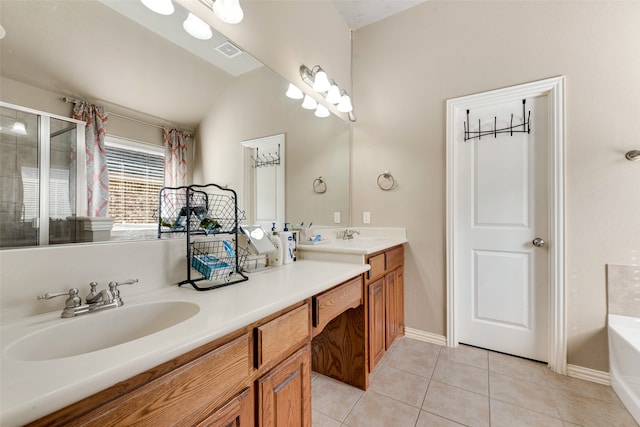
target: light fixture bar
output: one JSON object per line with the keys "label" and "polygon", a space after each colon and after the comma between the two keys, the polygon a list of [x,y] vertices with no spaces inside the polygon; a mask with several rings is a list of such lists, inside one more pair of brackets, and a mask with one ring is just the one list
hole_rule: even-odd
{"label": "light fixture bar", "polygon": [[299,68],[301,79],[318,93],[322,95],[326,102],[335,105],[338,111],[344,113],[348,113],[349,121],[355,121],[355,116],[353,113],[353,108],[349,94],[345,90],[340,88],[335,81],[329,78],[324,70],[318,64],[310,68],[303,64]]}

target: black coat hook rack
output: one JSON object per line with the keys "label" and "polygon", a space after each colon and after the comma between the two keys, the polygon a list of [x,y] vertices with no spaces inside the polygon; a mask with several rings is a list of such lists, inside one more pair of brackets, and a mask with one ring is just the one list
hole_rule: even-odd
{"label": "black coat hook rack", "polygon": [[530,116],[531,112],[530,109],[527,116],[525,112],[526,99],[522,99],[522,111],[523,123],[517,125],[513,125],[513,114],[511,114],[510,126],[505,128],[499,129],[497,127],[497,117],[494,116],[494,126],[493,130],[481,131],[481,122],[478,118],[478,131],[469,131],[470,125],[469,116],[470,110],[466,109],[467,120],[464,124],[464,141],[476,138],[481,139],[481,136],[492,135],[497,139],[497,134],[504,133],[510,133],[511,137],[515,133],[530,133],[530,127],[531,121]]}
{"label": "black coat hook rack", "polygon": [[257,168],[262,167],[275,166],[280,165],[280,144],[278,144],[278,148],[277,152],[269,153],[260,155],[258,148],[256,148],[256,156],[251,156],[253,163],[252,167]]}

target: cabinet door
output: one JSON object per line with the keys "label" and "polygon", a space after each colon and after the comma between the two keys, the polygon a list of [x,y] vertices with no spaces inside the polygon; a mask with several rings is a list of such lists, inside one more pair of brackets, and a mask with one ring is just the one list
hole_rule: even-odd
{"label": "cabinet door", "polygon": [[388,350],[397,336],[398,332],[397,305],[397,285],[395,271],[385,276],[384,280],[385,302],[386,317],[385,328],[385,350]]}
{"label": "cabinet door", "polygon": [[248,427],[254,425],[254,405],[253,392],[252,388],[247,388],[221,408],[197,425],[197,427]]}
{"label": "cabinet door", "polygon": [[398,325],[397,336],[404,336],[405,330],[404,303],[404,268],[402,267],[396,270],[396,317]]}
{"label": "cabinet door", "polygon": [[306,345],[268,373],[259,380],[259,427],[311,427],[311,374],[310,345]]}
{"label": "cabinet door", "polygon": [[372,372],[376,365],[384,355],[385,349],[385,336],[386,332],[385,323],[385,304],[384,279],[380,279],[368,286],[368,300],[369,334],[369,372]]}

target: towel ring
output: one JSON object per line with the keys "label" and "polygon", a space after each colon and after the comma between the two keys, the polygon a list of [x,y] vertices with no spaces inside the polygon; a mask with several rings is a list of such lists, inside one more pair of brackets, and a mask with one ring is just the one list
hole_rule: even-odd
{"label": "towel ring", "polygon": [[379,188],[385,191],[389,191],[395,187],[395,180],[394,178],[389,171],[384,172],[378,176],[377,180],[377,184]]}
{"label": "towel ring", "polygon": [[320,176],[313,181],[313,189],[315,193],[322,194],[326,192],[327,188],[327,187],[326,183],[322,177],[323,176]]}

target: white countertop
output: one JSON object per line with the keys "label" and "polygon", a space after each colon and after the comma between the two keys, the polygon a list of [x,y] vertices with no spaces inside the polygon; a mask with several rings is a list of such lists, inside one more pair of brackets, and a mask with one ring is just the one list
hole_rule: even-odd
{"label": "white countertop", "polygon": [[[72,322],[82,318],[61,319],[58,311],[7,322],[1,325],[1,344],[0,425],[6,427],[25,424],[64,407],[214,340],[334,286],[368,270],[370,266],[363,264],[303,260],[264,272],[252,275],[248,281],[209,291],[199,292],[186,285],[182,287],[167,285],[167,289],[127,298],[126,288],[121,291],[126,307],[157,301],[185,301],[198,304],[201,310],[192,317],[174,326],[136,340],[94,352],[66,358],[41,361],[20,361],[7,357],[6,348],[17,339],[63,322]],[[345,241],[346,248],[357,248],[359,240]],[[377,248],[378,242],[366,249]],[[99,316],[99,312],[85,316]],[[99,330],[90,333],[100,334]]]}
{"label": "white countertop", "polygon": [[392,236],[394,237],[360,237],[356,236],[353,240],[336,240],[318,244],[299,244],[298,250],[313,252],[326,252],[340,254],[345,254],[368,255],[402,244],[407,243],[407,239],[404,237]]}

